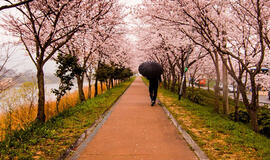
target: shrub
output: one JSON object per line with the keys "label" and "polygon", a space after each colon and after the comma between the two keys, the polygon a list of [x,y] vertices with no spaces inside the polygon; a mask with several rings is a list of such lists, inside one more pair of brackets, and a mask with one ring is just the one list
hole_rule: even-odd
{"label": "shrub", "polygon": [[198,104],[204,104],[203,99],[203,98],[200,93],[199,90],[192,90],[194,91],[190,90],[187,90],[186,95],[187,98],[191,101]]}
{"label": "shrub", "polygon": [[265,107],[263,107],[259,110],[258,115],[258,124],[260,129],[260,133],[261,133],[267,136],[268,137],[270,137],[270,110]]}
{"label": "shrub", "polygon": [[215,96],[213,91],[209,91],[201,89],[195,88],[191,89],[193,88],[187,88],[186,93],[186,98],[187,98],[191,101],[198,104],[205,106],[208,105],[206,106],[211,106],[215,105],[214,102],[214,98]]}
{"label": "shrub", "polygon": [[[239,121],[245,123],[249,123],[250,119],[249,114],[248,115],[247,111],[241,110],[240,109],[238,115],[239,113]],[[229,114],[229,118],[232,120],[235,120],[235,112]]]}
{"label": "shrub", "polygon": [[[270,110],[265,107],[262,107],[258,112],[258,122],[260,133],[268,137],[270,137]],[[239,121],[245,123],[249,123],[250,119],[248,112],[245,110],[240,110],[239,113]],[[235,113],[231,113],[230,112],[229,117],[231,120],[235,120]]]}

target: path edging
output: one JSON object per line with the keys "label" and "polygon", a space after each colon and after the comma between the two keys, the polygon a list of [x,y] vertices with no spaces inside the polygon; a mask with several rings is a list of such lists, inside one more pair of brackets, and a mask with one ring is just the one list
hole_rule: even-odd
{"label": "path edging", "polygon": [[78,158],[79,154],[93,138],[96,134],[97,132],[102,126],[108,118],[110,115],[114,107],[122,96],[127,90],[130,87],[134,80],[133,80],[122,93],[112,104],[100,117],[99,119],[98,119],[87,129],[81,135],[75,142],[75,143],[70,146],[58,159],[59,160],[69,159],[70,160],[74,160]]}
{"label": "path edging", "polygon": [[[165,106],[166,105],[162,104],[160,100],[158,99],[157,98],[159,106],[161,106],[174,125],[182,135],[184,139],[189,145],[192,149],[196,155],[200,160],[209,160],[209,159],[206,155],[196,143],[192,138],[181,126],[176,120],[172,114],[168,110]],[[147,85],[145,82],[144,84],[147,86]]]}
{"label": "path edging", "polygon": [[174,125],[182,135],[185,140],[190,146],[193,150],[198,158],[201,160],[209,160],[209,159],[206,155],[196,143],[192,138],[181,126],[176,120],[167,108],[162,104],[160,100],[159,101],[159,105],[162,107],[164,111],[173,123]]}

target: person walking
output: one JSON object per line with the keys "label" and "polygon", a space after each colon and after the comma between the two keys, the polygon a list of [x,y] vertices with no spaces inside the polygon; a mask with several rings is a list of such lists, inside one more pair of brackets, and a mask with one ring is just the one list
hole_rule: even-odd
{"label": "person walking", "polygon": [[161,83],[161,75],[163,72],[163,68],[159,63],[152,61],[147,61],[149,62],[145,62],[141,64],[140,64],[138,69],[140,74],[141,74],[149,80],[149,91],[151,102],[151,106],[154,106],[156,102],[157,93],[159,84],[160,81]]}
{"label": "person walking", "polygon": [[151,101],[151,106],[154,106],[156,102],[158,88],[159,84],[161,81],[161,76],[153,78],[148,78],[149,82],[149,93]]}

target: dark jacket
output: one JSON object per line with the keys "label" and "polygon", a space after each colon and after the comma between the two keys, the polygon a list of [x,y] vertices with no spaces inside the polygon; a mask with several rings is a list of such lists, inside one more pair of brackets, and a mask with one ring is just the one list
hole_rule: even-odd
{"label": "dark jacket", "polygon": [[149,82],[149,86],[151,86],[155,88],[159,88],[158,87],[159,82],[161,82],[161,76],[160,76],[156,78],[148,78]]}

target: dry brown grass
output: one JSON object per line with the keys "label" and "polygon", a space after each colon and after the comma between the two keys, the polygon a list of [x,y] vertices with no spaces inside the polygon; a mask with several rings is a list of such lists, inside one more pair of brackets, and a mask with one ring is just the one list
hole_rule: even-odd
{"label": "dry brown grass", "polygon": [[[12,112],[11,119],[11,128],[12,130],[23,129],[30,123],[34,121],[36,117],[37,113],[37,105],[30,109],[31,108],[27,105],[22,105],[24,106],[18,106],[16,110]],[[59,111],[61,112],[71,107],[72,107],[76,106],[79,102],[79,100],[78,91],[73,91],[75,92],[68,93],[63,97],[62,98],[59,105]],[[45,111],[46,119],[48,120],[58,114],[56,108],[56,101],[48,100],[45,105]],[[8,132],[8,124],[10,124],[10,121],[8,121],[8,114],[3,114],[1,115],[0,116],[0,141],[4,139],[4,135]],[[88,87],[84,88],[85,97],[87,100],[88,91]],[[94,86],[92,86],[91,89],[91,98],[93,98],[94,94]],[[101,94],[101,88],[99,83],[98,88],[98,93]],[[107,91],[106,90],[106,86],[107,85],[103,84],[103,92]]]}

